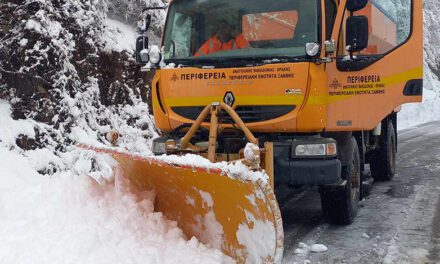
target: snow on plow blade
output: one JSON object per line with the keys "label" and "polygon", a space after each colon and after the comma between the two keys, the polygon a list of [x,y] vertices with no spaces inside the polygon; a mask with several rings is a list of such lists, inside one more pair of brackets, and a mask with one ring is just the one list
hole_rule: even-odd
{"label": "snow on plow blade", "polygon": [[219,249],[239,263],[280,263],[283,252],[283,230],[281,216],[277,201],[270,185],[260,180],[256,181],[236,179],[229,177],[223,170],[216,168],[207,169],[200,167],[178,165],[163,161],[155,157],[144,157],[108,150],[88,148],[97,152],[106,153],[113,157],[119,164],[117,170],[141,191],[152,190],[156,193],[155,210],[162,212],[169,220],[175,220],[188,238],[195,236],[200,241],[212,247]]}

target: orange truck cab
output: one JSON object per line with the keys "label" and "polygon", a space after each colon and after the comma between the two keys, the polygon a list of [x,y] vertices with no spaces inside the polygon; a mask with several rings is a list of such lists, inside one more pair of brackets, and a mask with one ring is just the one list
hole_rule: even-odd
{"label": "orange truck cab", "polygon": [[[275,189],[280,185],[296,186],[319,185],[325,215],[332,221],[338,223],[350,223],[356,214],[358,203],[363,194],[363,182],[367,180],[366,165],[369,164],[371,175],[375,180],[389,180],[394,176],[397,147],[397,113],[403,103],[421,102],[423,89],[423,24],[422,1],[412,0],[279,0],[275,1],[255,0],[174,0],[169,5],[161,49],[149,47],[146,35],[138,37],[136,58],[148,69],[155,68],[156,72],[151,88],[155,126],[163,132],[163,136],[155,140],[154,147],[156,154],[163,154],[163,143],[170,138],[180,138],[187,127],[194,122],[204,107],[215,102],[223,102],[231,106],[258,140],[261,147],[268,142],[273,143]],[[208,54],[195,55],[201,46],[218,32],[218,25],[222,22],[228,23],[230,28],[229,40],[241,34],[250,45],[243,48],[224,49]],[[223,133],[219,135],[218,153],[236,153],[245,147],[246,141],[227,115],[219,113]],[[207,141],[207,132],[201,128],[194,143]],[[209,127],[208,119],[204,126]]]}

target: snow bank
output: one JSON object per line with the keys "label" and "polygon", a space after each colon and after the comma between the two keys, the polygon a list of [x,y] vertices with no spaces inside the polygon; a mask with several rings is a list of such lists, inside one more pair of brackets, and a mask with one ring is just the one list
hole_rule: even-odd
{"label": "snow bank", "polygon": [[0,258],[2,263],[156,263],[221,263],[223,258],[220,251],[207,249],[194,238],[187,241],[175,222],[166,220],[161,213],[154,213],[154,200],[152,194],[144,193],[138,197],[128,190],[129,186],[120,181],[116,186],[110,183],[99,185],[92,179],[84,175],[78,175],[73,172],[65,172],[52,177],[39,175],[29,164],[29,159],[0,147],[0,166],[3,170],[0,174],[0,245]]}
{"label": "snow bank", "polygon": [[[115,162],[107,156],[94,153],[90,151],[74,149],[58,155],[47,149],[23,151],[15,146],[15,136],[25,133],[32,137],[34,121],[14,121],[9,116],[11,107],[3,101],[0,102],[0,204],[0,262],[5,264],[28,263],[169,263],[219,263],[232,262],[221,251],[209,248],[198,242],[196,238],[187,239],[174,221],[169,221],[160,213],[154,212],[154,193],[148,192],[138,193],[132,189],[130,185],[113,172]],[[54,163],[62,170],[52,175],[41,175],[37,171],[48,163]],[[208,205],[211,201],[207,195],[203,194]]]}

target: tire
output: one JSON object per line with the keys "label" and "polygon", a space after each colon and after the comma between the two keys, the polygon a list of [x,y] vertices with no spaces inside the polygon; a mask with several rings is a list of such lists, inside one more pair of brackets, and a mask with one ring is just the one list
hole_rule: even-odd
{"label": "tire", "polygon": [[395,174],[396,162],[396,149],[397,149],[396,145],[397,143],[396,138],[395,129],[392,122],[388,122],[386,127],[386,131],[382,131],[383,133],[380,139],[380,145],[379,149],[374,151],[371,156],[370,161],[370,166],[371,174],[372,178],[376,181],[389,181],[393,178]]}
{"label": "tire", "polygon": [[347,182],[344,188],[337,188],[321,187],[321,203],[323,212],[328,221],[334,224],[341,225],[347,225],[352,223],[356,217],[359,205],[361,183],[360,162],[358,146],[355,139],[352,137],[351,158],[351,162],[343,169],[341,177]]}

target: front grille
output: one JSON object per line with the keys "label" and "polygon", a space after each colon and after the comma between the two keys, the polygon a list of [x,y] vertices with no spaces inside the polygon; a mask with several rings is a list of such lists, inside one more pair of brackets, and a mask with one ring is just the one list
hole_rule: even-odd
{"label": "front grille", "polygon": [[[235,110],[244,123],[252,123],[270,120],[283,116],[294,110],[296,106],[238,106]],[[172,110],[177,114],[181,116],[195,121],[205,107],[172,107]],[[222,111],[219,115],[219,120],[223,123],[229,124],[234,123],[232,119],[226,112]],[[209,117],[204,121],[209,123]]]}

